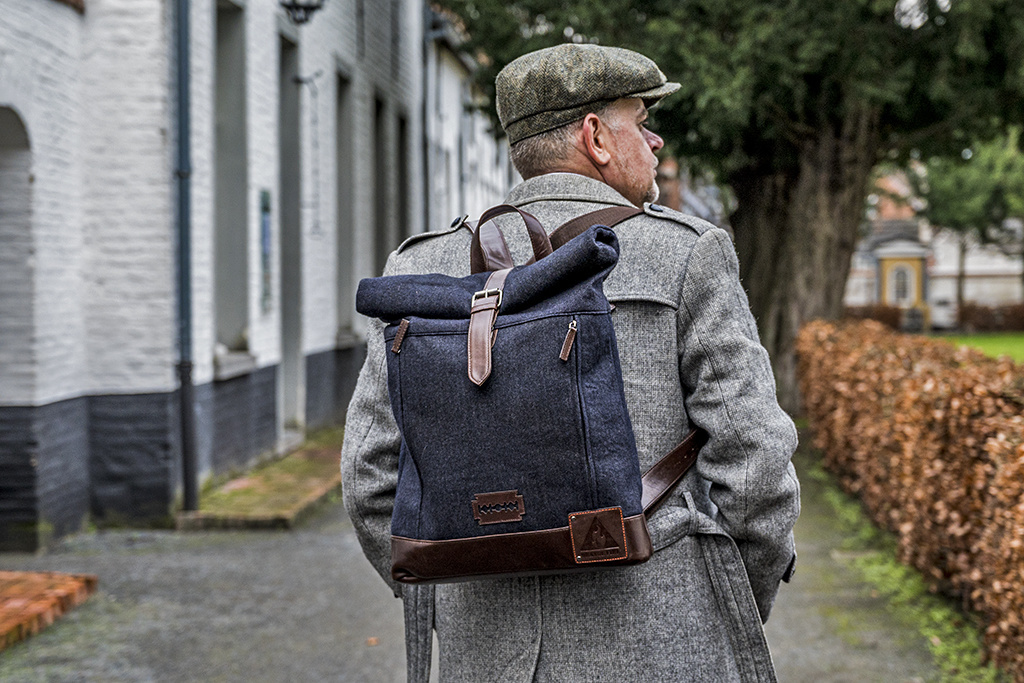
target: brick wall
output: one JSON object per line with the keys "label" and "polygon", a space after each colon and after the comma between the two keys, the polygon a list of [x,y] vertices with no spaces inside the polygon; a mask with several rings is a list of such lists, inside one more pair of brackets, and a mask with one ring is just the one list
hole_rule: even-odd
{"label": "brick wall", "polygon": [[0,551],[21,550],[35,550],[37,543],[36,523],[38,519],[38,507],[35,489],[36,480],[33,464],[35,438],[33,432],[32,409],[27,407],[0,407],[0,472],[4,473],[0,481],[0,499],[4,503],[0,508]]}
{"label": "brick wall", "polygon": [[[21,148],[0,150],[0,334],[0,475],[17,507],[61,533],[81,524],[87,502],[98,517],[149,517],[167,513],[178,483],[177,350],[174,3],[167,0],[90,0],[84,14],[65,3],[0,1],[0,127],[23,131]],[[378,224],[389,230],[386,250],[426,226],[421,115],[423,6],[419,0],[335,0],[300,28],[288,23],[276,0],[239,1],[245,28],[246,229],[248,345],[256,367],[241,378],[215,381],[216,7],[234,0],[191,0],[191,57],[193,334],[200,468],[204,476],[248,463],[279,445],[283,434],[282,373],[279,110],[280,40],[284,34],[298,44],[299,74],[313,83],[302,86],[298,121],[300,146],[301,353],[300,383],[307,423],[324,426],[342,415],[363,354],[357,339],[365,321],[352,313],[357,280],[377,274]],[[270,302],[262,305],[260,192],[271,194]],[[337,135],[351,137],[351,205],[338,210]],[[346,79],[352,126],[338,132],[338,74]],[[405,149],[399,149],[399,118],[405,121]],[[375,123],[378,100],[383,104],[381,125]]]}
{"label": "brick wall", "polygon": [[88,257],[82,279],[91,393],[144,393],[173,390],[175,347],[174,227],[172,217],[172,125],[168,3],[157,0],[94,0],[85,15],[81,84],[86,97],[82,111],[84,242]]}
{"label": "brick wall", "polygon": [[[85,350],[80,341],[83,331],[80,278],[84,261],[80,231],[81,199],[79,142],[82,130],[78,115],[82,107],[79,81],[81,49],[82,16],[69,7],[51,2],[29,3],[0,0],[0,106],[16,112],[27,134],[32,173],[18,163],[5,169],[18,175],[15,203],[27,184],[30,188],[31,231],[7,214],[0,218],[0,231],[18,250],[3,254],[4,267],[0,269],[0,294],[4,315],[13,315],[29,336],[17,343],[18,359],[4,357],[4,369],[0,371],[0,405],[32,405],[80,394],[86,387]],[[10,197],[3,200],[5,209],[12,206]]]}

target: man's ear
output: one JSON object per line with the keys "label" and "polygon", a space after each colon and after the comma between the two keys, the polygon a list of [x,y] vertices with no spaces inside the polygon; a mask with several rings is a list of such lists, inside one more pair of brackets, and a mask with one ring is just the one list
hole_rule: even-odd
{"label": "man's ear", "polygon": [[583,144],[587,155],[596,166],[605,166],[611,161],[612,155],[607,145],[610,133],[609,127],[595,113],[589,113],[583,120],[582,130]]}

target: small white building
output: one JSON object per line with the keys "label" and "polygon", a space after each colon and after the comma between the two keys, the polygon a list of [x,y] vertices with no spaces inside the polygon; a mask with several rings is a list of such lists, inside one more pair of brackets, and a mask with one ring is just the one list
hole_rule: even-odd
{"label": "small white building", "polygon": [[[927,327],[950,329],[957,326],[956,290],[960,264],[961,235],[952,231],[932,228],[916,219],[875,221],[871,235],[861,241],[853,256],[844,298],[845,306],[858,307],[883,304],[902,308],[909,328]],[[964,301],[992,307],[1021,302],[1024,298],[1021,255],[1008,254],[993,245],[980,244],[974,236],[967,236],[964,260]]]}
{"label": "small white building", "polygon": [[[1024,289],[1022,285],[1022,263],[1020,255],[1008,254],[995,245],[979,244],[976,238],[968,236],[964,265],[965,278],[964,287],[964,299],[984,306],[996,306],[1024,302]],[[930,240],[933,258],[929,269],[933,299],[937,305],[943,302],[955,313],[956,287],[960,247],[960,235],[947,230],[937,230]]]}
{"label": "small white building", "polygon": [[203,478],[244,468],[299,442],[307,429],[341,422],[364,353],[363,322],[353,309],[358,279],[378,274],[389,252],[409,234],[446,226],[456,214],[476,212],[503,197],[512,179],[504,148],[487,135],[484,115],[464,107],[474,96],[466,83],[470,67],[442,35],[425,36],[433,17],[420,0],[331,0],[303,26],[290,23],[276,0],[190,0],[189,72],[191,249],[187,259],[178,259],[178,95],[175,2],[157,0],[0,0],[0,376],[0,549],[34,548],[49,535],[74,531],[87,519],[149,520],[168,516],[182,487],[177,366],[181,357],[178,272],[188,262],[198,467]]}

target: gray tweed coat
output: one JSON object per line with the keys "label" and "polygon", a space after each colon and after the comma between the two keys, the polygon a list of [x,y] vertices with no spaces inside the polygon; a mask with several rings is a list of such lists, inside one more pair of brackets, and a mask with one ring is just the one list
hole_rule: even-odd
{"label": "gray tweed coat", "polygon": [[[368,560],[405,601],[410,680],[424,680],[430,656],[431,628],[437,631],[441,682],[774,681],[775,675],[761,625],[767,618],[781,580],[789,580],[795,561],[792,529],[799,512],[799,487],[790,459],[797,443],[794,425],[777,404],[772,372],[738,278],[738,263],[728,234],[710,224],[655,205],[616,227],[621,247],[620,261],[604,285],[613,313],[628,404],[643,470],[677,444],[694,424],[706,429],[711,438],[679,487],[648,523],[655,553],[646,564],[589,573],[482,581],[423,587],[397,586],[390,578],[390,512],[395,488],[400,437],[388,404],[382,325],[370,324],[367,356],[349,409],[342,458],[345,503]],[[549,230],[582,213],[628,201],[602,182],[572,174],[551,174],[531,179],[514,188],[506,201],[534,214]],[[460,277],[469,273],[470,230],[459,227],[409,238],[390,258],[385,273],[441,272]],[[498,218],[517,264],[531,255],[526,231],[516,216]]]}

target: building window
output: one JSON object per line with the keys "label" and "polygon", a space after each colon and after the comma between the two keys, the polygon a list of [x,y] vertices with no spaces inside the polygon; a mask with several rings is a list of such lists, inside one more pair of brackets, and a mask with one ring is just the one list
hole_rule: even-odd
{"label": "building window", "polygon": [[217,355],[248,350],[249,322],[249,217],[247,137],[246,62],[246,36],[244,12],[232,5],[225,5],[216,11],[216,28],[214,102],[215,134],[214,146],[215,204],[214,282]]}
{"label": "building window", "polygon": [[355,223],[354,201],[356,184],[356,166],[354,150],[354,123],[353,100],[350,81],[340,74],[337,79],[336,130],[336,218],[337,252],[338,320],[339,334],[351,335],[355,309],[354,255]]}
{"label": "building window", "polygon": [[892,289],[892,301],[897,305],[907,305],[912,303],[914,287],[913,289],[912,274],[910,269],[905,266],[898,266],[893,269],[892,276],[893,280]]}

